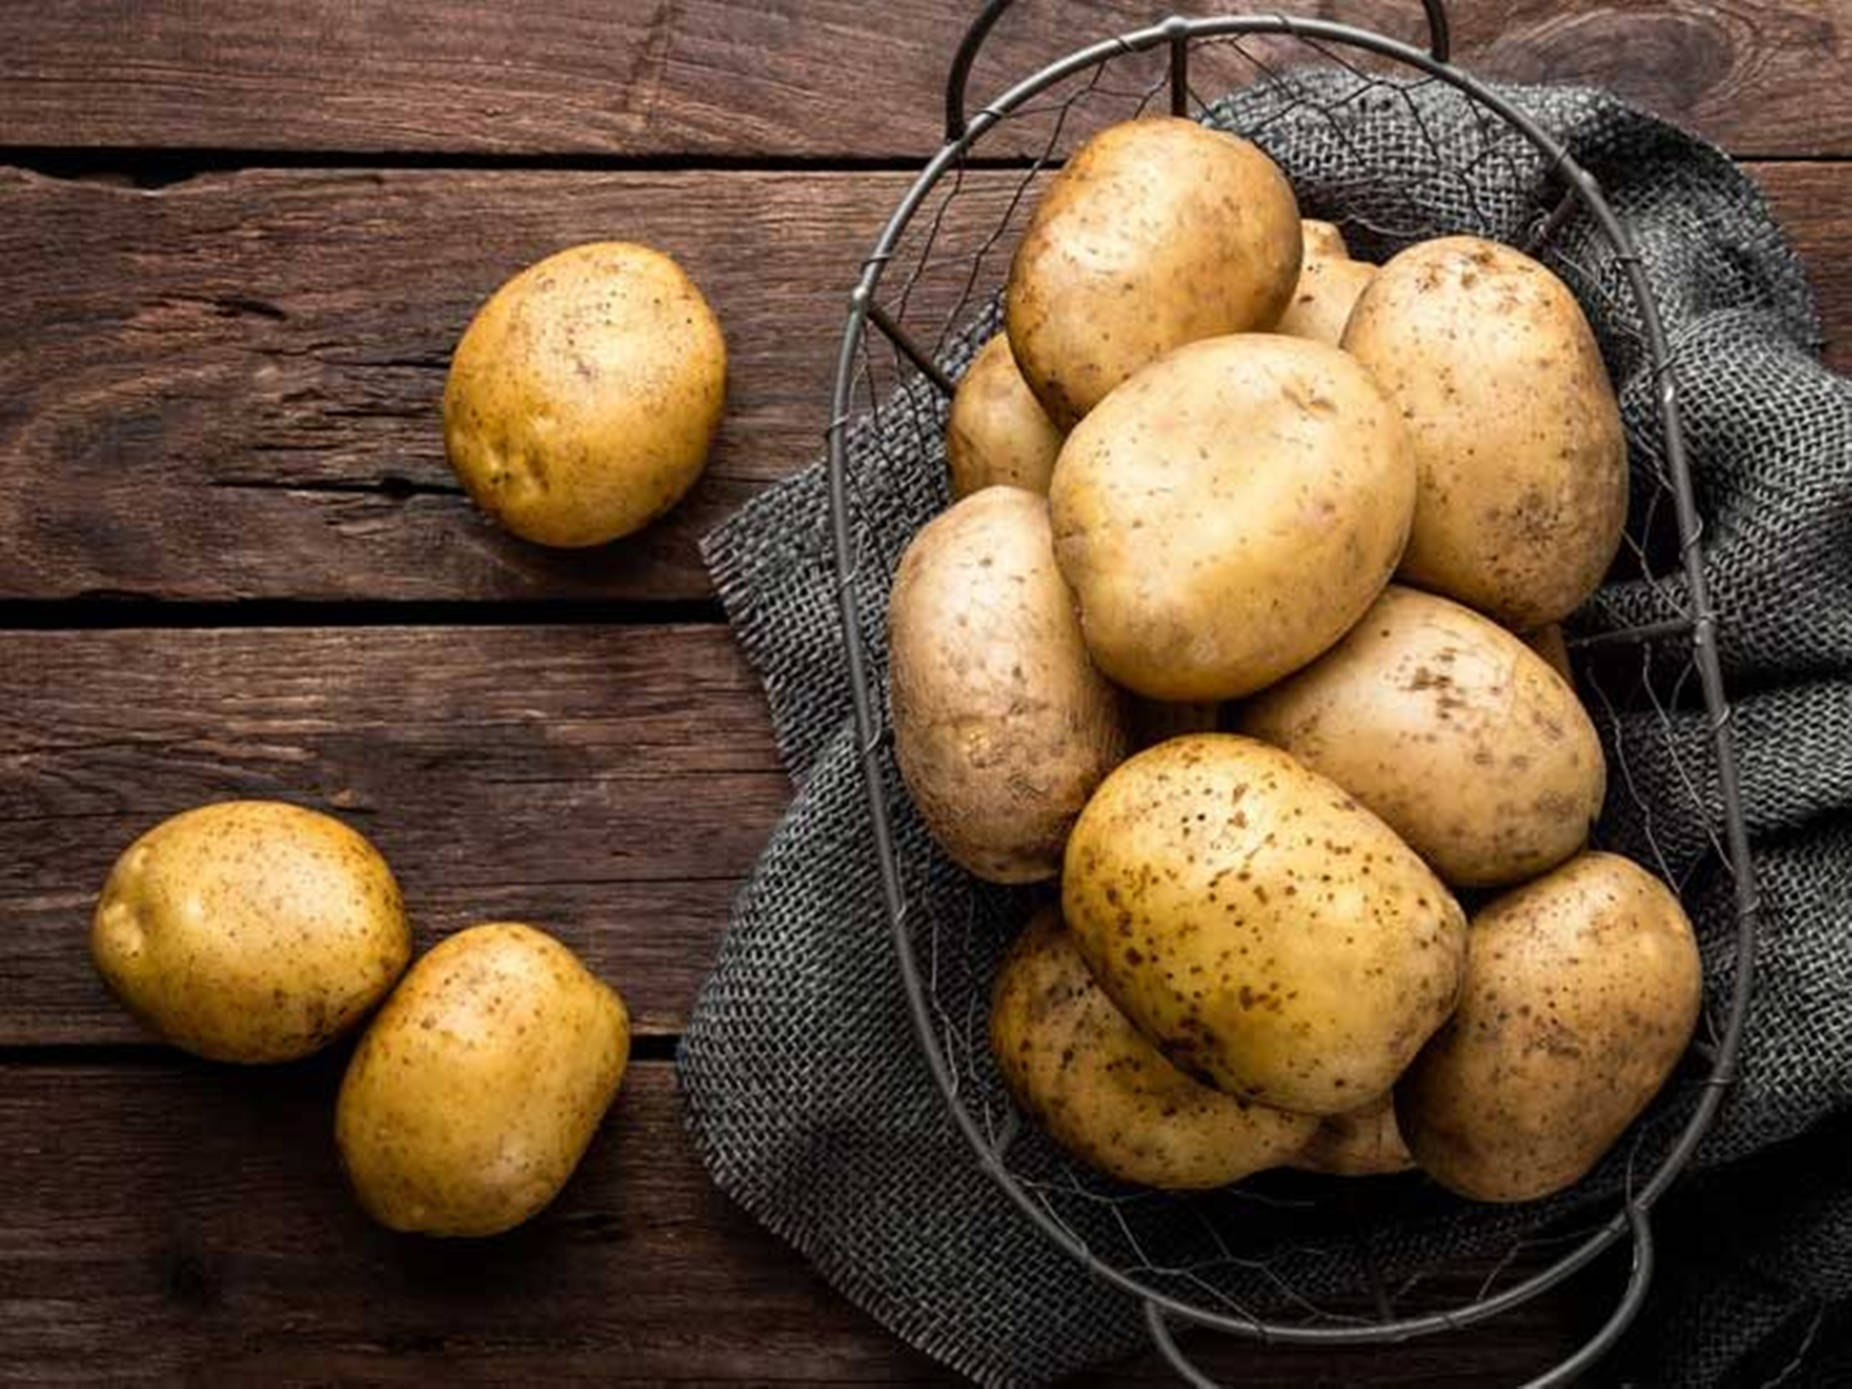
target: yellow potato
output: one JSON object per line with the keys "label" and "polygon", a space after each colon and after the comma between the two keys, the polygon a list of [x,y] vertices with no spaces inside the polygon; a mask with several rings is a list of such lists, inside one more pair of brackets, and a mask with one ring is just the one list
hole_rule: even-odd
{"label": "yellow potato", "polygon": [[1348,259],[1350,254],[1341,230],[1331,222],[1313,219],[1301,219],[1304,258],[1308,262],[1316,258],[1328,260]]}
{"label": "yellow potato", "polygon": [[370,1026],[351,1060],[337,1103],[336,1137],[343,1164],[361,1204],[374,1219],[394,1229],[434,1235],[477,1236],[499,1233],[531,1217],[553,1199],[576,1167],[619,1089],[629,1054],[629,1022],[622,1000],[553,937],[522,923],[487,923],[453,934],[419,960]]}
{"label": "yellow potato", "polygon": [[520,537],[553,547],[600,545],[637,531],[669,509],[692,485],[704,466],[722,414],[727,354],[719,323],[700,292],[671,258],[647,246],[600,241],[561,251],[519,273],[496,291],[472,321],[454,353],[444,395],[444,436],[452,467],[476,503]]}
{"label": "yellow potato", "polygon": [[1484,617],[1444,598],[1392,584],[1344,639],[1316,662],[1261,694],[1242,709],[1240,731],[1274,744],[1342,786],[1383,819],[1447,881],[1459,886],[1502,886],[1533,878],[1580,850],[1601,810],[1606,788],[1605,760],[1597,732],[1574,693],[1534,650]]}
{"label": "yellow potato", "polygon": [[1050,420],[1018,372],[1005,334],[991,338],[978,352],[958,384],[949,412],[946,445],[952,497],[961,498],[990,486],[1014,486],[1045,495],[1064,435]]}
{"label": "yellow potato", "polygon": [[1341,636],[1380,593],[1401,554],[1414,504],[1415,469],[1402,425],[1366,372],[1337,348],[1277,335],[1251,333],[1191,343],[1148,367],[1110,396],[1069,436],[1058,461],[1049,496],[1059,564],[1078,596],[1088,647],[1107,676],[1142,696],[1179,701],[1220,701],[1254,692],[1314,658]]}
{"label": "yellow potato", "polygon": [[1546,268],[1512,248],[1471,237],[1453,237],[1416,244],[1385,264],[1356,303],[1342,345],[1371,371],[1410,426],[1421,480],[1412,533],[1399,571],[1408,582],[1460,600],[1519,631],[1564,618],[1595,590],[1615,555],[1627,513],[1627,445],[1615,397],[1592,332],[1571,292]]}
{"label": "yellow potato", "polygon": [[1523,634],[1523,639],[1528,646],[1542,657],[1571,688],[1575,688],[1575,678],[1564,630],[1560,623],[1552,623]]}
{"label": "yellow potato", "polygon": [[991,1045],[1005,1079],[1021,1107],[1072,1155],[1123,1181],[1170,1189],[1198,1189],[1224,1185],[1291,1159],[1319,1125],[1315,1117],[1291,1114],[1230,1096],[1191,1079],[1166,1060],[1123,1016],[1095,983],[1054,908],[1040,911],[1005,959],[996,981],[990,1021]]}
{"label": "yellow potato", "polygon": [[1363,1176],[1404,1172],[1415,1165],[1397,1127],[1392,1093],[1359,1110],[1324,1118],[1308,1142],[1287,1165],[1309,1171],[1341,1176]]}
{"label": "yellow potato", "polygon": [[1028,882],[1055,876],[1070,826],[1098,782],[1128,750],[1122,698],[1089,660],[1070,593],[1055,565],[1045,500],[1021,489],[998,487],[972,494],[921,529],[903,554],[889,599],[891,717],[898,768],[927,827],[948,855],[972,873],[995,882]]}
{"label": "yellow potato", "polygon": [[1232,734],[1182,736],[1130,758],[1103,782],[1070,836],[1062,881],[1063,914],[1092,973],[1123,1012],[1179,1067],[1227,1092],[1295,1112],[1325,1115],[1357,1110],[1385,1093],[1454,1004],[1463,963],[1466,921],[1443,884],[1383,823],[1334,784],[1266,745]]}
{"label": "yellow potato", "polygon": [[1292,189],[1276,166],[1251,143],[1190,121],[1159,116],[1110,126],[1090,139],[1052,180],[1033,214],[1015,256],[1006,292],[1007,332],[1021,373],[1058,427],[1069,428],[1138,369],[1185,342],[1274,326],[1291,295],[1301,260],[1301,231]]}
{"label": "yellow potato", "polygon": [[1689,1043],[1701,1002],[1700,961],[1692,929],[1676,897],[1660,881],[1623,857],[1590,852],[1486,906],[1472,921],[1465,985],[1457,1013],[1429,1044],[1396,1089],[1396,1108],[1402,1131],[1421,1169],[1454,1192],[1478,1200],[1509,1202],[1541,1198],[1574,1184],[1606,1153],[1657,1093]]}
{"label": "yellow potato", "polygon": [[1337,346],[1340,342],[1353,307],[1377,272],[1375,267],[1365,262],[1320,257],[1307,259],[1291,300],[1276,328],[1279,333]]}
{"label": "yellow potato", "polygon": [[278,802],[234,801],[203,806],[171,817],[137,839],[116,861],[96,907],[90,941],[96,968],[129,1010],[168,1041],[205,1058],[246,1063],[291,1060],[318,1050],[360,1020],[385,994],[411,957],[411,937],[398,887],[385,861],[366,839],[339,821],[310,810]]}

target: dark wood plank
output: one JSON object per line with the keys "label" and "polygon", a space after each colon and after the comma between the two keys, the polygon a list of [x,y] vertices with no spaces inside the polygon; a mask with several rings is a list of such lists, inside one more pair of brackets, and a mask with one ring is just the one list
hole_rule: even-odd
{"label": "dark wood plank", "polygon": [[[0,1379],[96,1382],[132,1376],[199,1382],[535,1382],[565,1378],[617,1382],[748,1380],[759,1383],[951,1382],[848,1303],[713,1188],[690,1147],[670,1066],[638,1063],[580,1170],[555,1205],[513,1235],[482,1242],[429,1242],[394,1236],[370,1224],[347,1195],[331,1142],[331,1108],[342,1057],[259,1071],[199,1064],[0,1066]],[[1563,1298],[1515,1312],[1497,1332],[1340,1355],[1202,1343],[1204,1363],[1235,1383],[1298,1388],[1310,1384],[1434,1385],[1518,1382],[1565,1352],[1585,1317]],[[1099,1385],[1164,1379],[1150,1361],[1087,1381]]]}
{"label": "dark wood plank", "polygon": [[94,898],[115,858],[139,832],[188,805],[240,795],[294,799],[340,814],[375,841],[400,877],[421,947],[475,919],[525,918],[555,931],[626,995],[642,1032],[676,1032],[686,1017],[736,892],[788,797],[756,682],[722,627],[577,627],[13,632],[0,636],[0,973],[0,1045],[137,1041],[145,1036],[112,1002],[90,967],[85,939]]}
{"label": "dark wood plank", "polygon": [[[568,0],[538,8],[421,0],[389,6],[204,0],[180,11],[122,0],[0,6],[0,130],[8,142],[39,145],[178,146],[305,150],[764,156],[921,155],[939,142],[943,78],[959,33],[977,5],[930,0],[766,0],[748,5],[737,0]],[[1652,6],[1595,0],[1454,0],[1457,59],[1491,75],[1529,80],[1604,82],[1741,151],[1768,154],[1852,153],[1852,99],[1824,77],[1842,62],[1852,19],[1840,0],[1679,0]],[[1080,43],[1151,23],[1167,7],[1144,0],[1025,0],[998,30],[972,87],[980,100]],[[1291,12],[1361,24],[1413,39],[1422,29],[1408,0],[1307,0]],[[1207,14],[1239,7],[1194,3],[1177,8]]]}
{"label": "dark wood plank", "polygon": [[[694,542],[757,488],[805,463],[818,451],[847,287],[879,224],[910,180],[899,173],[260,172],[206,176],[155,193],[12,172],[0,172],[0,432],[0,598],[64,598],[105,591],[174,599],[456,599],[689,598],[709,592]],[[510,538],[479,516],[456,489],[444,459],[437,413],[448,352],[479,300],[513,269],[569,242],[614,234],[655,242],[683,259],[718,307],[734,353],[730,411],[709,473],[679,509],[642,536],[587,554],[550,553]],[[1755,169],[1818,280],[1836,366],[1852,367],[1852,182],[1839,165],[1763,164]],[[994,227],[1017,176],[999,172],[967,180],[943,231],[942,275],[920,287],[921,323],[948,308],[964,288],[960,257]],[[994,284],[1007,241],[989,259]]]}

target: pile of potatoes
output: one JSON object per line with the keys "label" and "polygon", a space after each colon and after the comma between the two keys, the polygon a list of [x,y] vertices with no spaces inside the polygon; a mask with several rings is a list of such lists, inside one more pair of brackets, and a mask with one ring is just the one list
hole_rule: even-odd
{"label": "pile of potatoes", "polygon": [[576,1167],[619,1089],[629,1059],[629,1020],[622,999],[552,936],[520,922],[488,922],[453,933],[412,965],[412,940],[402,895],[386,861],[367,839],[331,816],[279,801],[230,801],[203,806],[171,817],[137,839],[116,861],[98,902],[91,932],[92,959],[129,1011],[173,1044],[211,1060],[251,1064],[295,1060],[325,1047],[374,1014],[348,1065],[336,1107],[334,1138],[361,1206],[381,1223],[401,1231],[453,1236],[497,1234],[529,1218],[552,1200]]}
{"label": "pile of potatoes", "polygon": [[1254,145],[1184,120],[1126,122],[1096,135],[1048,185],[1017,249],[1005,296],[1005,332],[981,348],[953,399],[945,442],[954,504],[915,535],[898,568],[889,605],[891,719],[898,767],[926,826],[950,858],[994,883],[1060,882],[1000,966],[991,1007],[992,1051],[1017,1101],[1070,1153],[1119,1179],[1166,1188],[1213,1188],[1278,1165],[1353,1176],[1416,1167],[1458,1194],[1491,1202],[1536,1199],[1579,1180],[1653,1098],[1690,1042],[1702,994],[1696,940],[1674,893],[1631,861],[1585,847],[1607,790],[1602,745],[1570,679],[1558,624],[1594,591],[1615,555],[1627,511],[1627,453],[1616,400],[1588,323],[1565,285],[1521,252],[1469,236],[1415,243],[1378,267],[1351,259],[1335,226],[1302,220],[1289,181]]}

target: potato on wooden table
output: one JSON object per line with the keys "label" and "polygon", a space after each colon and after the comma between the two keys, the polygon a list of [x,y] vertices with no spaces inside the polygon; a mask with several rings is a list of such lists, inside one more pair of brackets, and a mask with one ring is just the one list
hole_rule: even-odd
{"label": "potato on wooden table", "polygon": [[1045,495],[1064,434],[1050,419],[1024,381],[1011,354],[1007,334],[997,334],[981,348],[961,378],[949,410],[946,445],[951,496],[961,498],[989,486],[1014,486]]}
{"label": "potato on wooden table", "polygon": [[457,932],[420,958],[371,1025],[353,1055],[337,1101],[336,1135],[342,1161],[361,1204],[375,1219],[396,1230],[446,1236],[481,1236],[501,1232],[529,1218],[552,1200],[575,1168],[618,1091],[629,1057],[629,1021],[623,1001],[556,939],[523,923],[486,923]]}
{"label": "potato on wooden table", "polygon": [[930,833],[952,858],[977,876],[999,882],[1027,882],[1056,876],[1069,829],[1099,781],[1128,751],[1123,697],[1092,664],[1082,637],[1072,594],[1056,566],[1046,504],[1042,497],[1017,488],[993,487],[960,501],[915,534],[898,567],[889,602],[890,704],[896,757],[904,782]]}
{"label": "potato on wooden table", "polygon": [[333,817],[279,801],[232,801],[203,806],[171,817],[140,837],[116,861],[96,907],[90,941],[95,966],[128,1009],[168,1041],[206,1058],[239,1062],[274,1062],[298,1058],[319,1049],[360,1021],[400,976],[411,956],[411,936],[398,886],[381,854],[362,836]]}
{"label": "potato on wooden table", "polygon": [[1607,1152],[1660,1089],[1690,1042],[1701,1003],[1701,967],[1693,930],[1676,896],[1658,879],[1624,857],[1593,851],[1482,908],[1471,924],[1465,985],[1457,1011],[1421,1054],[1396,1089],[1397,1120],[1419,1166],[1461,1196],[1508,1203],[1541,1198],[1574,1184]]}
{"label": "potato on wooden table", "polygon": [[1464,961],[1465,918],[1443,884],[1387,826],[1342,789],[1273,747],[1228,733],[1182,736],[1134,756],[1107,777],[1073,828],[1062,879],[1063,912],[1083,957],[1113,1002],[1182,1069],[1231,1094],[1303,1113],[1326,1115],[1356,1110],[1383,1095],[1454,1006]]}
{"label": "potato on wooden table", "polygon": [[1018,1103],[1073,1155],[1120,1180],[1168,1189],[1214,1188],[1288,1161],[1307,1142],[1320,1121],[1227,1095],[1182,1073],[1134,1028],[1096,983],[1054,907],[1042,910],[1013,945],[997,975],[990,1019],[991,1045],[1001,1071]]}
{"label": "potato on wooden table", "polygon": [[1152,117],[1111,126],[1091,138],[1050,182],[1037,205],[1014,257],[1006,292],[1007,330],[1020,371],[1058,427],[1069,429],[1121,382],[1174,347],[1198,339],[1273,327],[1285,307],[1300,270],[1301,230],[1292,188],[1272,161],[1248,141],[1177,117]]}
{"label": "potato on wooden table", "polygon": [[1526,643],[1460,603],[1392,584],[1341,642],[1319,660],[1248,702],[1241,712],[1240,730],[1276,745],[1344,787],[1385,821],[1445,879],[1458,886],[1502,886],[1533,878],[1580,850],[1601,810],[1606,786],[1605,760],[1597,732],[1571,687]]}
{"label": "potato on wooden table", "polygon": [[1060,566],[1077,593],[1088,648],[1111,679],[1143,696],[1175,701],[1216,701],[1250,694],[1320,655],[1360,617],[1385,586],[1402,552],[1414,506],[1416,475],[1406,433],[1382,392],[1358,364],[1335,347],[1272,334],[1243,334],[1190,343],[1147,367],[1111,394],[1069,435],[1056,466],[1049,499]]}
{"label": "potato on wooden table", "polygon": [[1412,533],[1399,572],[1409,583],[1454,597],[1519,632],[1560,619],[1580,605],[1600,583],[1616,553],[1627,513],[1627,444],[1613,389],[1591,329],[1571,291],[1544,266],[1508,246],[1472,237],[1450,237],[1416,244],[1390,259],[1366,288],[1351,315],[1341,345],[1371,371],[1409,425],[1421,478]]}
{"label": "potato on wooden table", "polygon": [[697,287],[670,257],[648,246],[600,241],[563,250],[520,272],[495,292],[470,323],[453,356],[444,396],[444,437],[451,464],[475,502],[516,534],[539,544],[573,548],[603,544],[639,530],[666,511],[692,486],[705,463],[721,418],[725,397],[726,347],[718,321]]}

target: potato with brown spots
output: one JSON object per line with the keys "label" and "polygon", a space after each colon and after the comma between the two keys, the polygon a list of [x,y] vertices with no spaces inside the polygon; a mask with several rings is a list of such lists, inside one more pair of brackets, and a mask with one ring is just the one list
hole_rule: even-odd
{"label": "potato with brown spots", "polygon": [[1046,502],[1025,490],[997,486],[960,501],[916,533],[898,568],[889,601],[890,699],[895,752],[902,777],[930,833],[954,860],[978,876],[996,882],[1030,882],[1055,876],[1069,828],[1100,780],[1128,751],[1123,699],[1088,659],[1071,593],[1055,565]]}
{"label": "potato with brown spots", "polygon": [[1580,850],[1601,810],[1606,786],[1605,761],[1597,732],[1575,694],[1536,652],[1486,618],[1444,598],[1392,584],[1344,639],[1316,662],[1256,697],[1241,711],[1240,730],[1282,748],[1310,768],[1333,779],[1383,819],[1447,881],[1457,886],[1502,886],[1533,878]]}
{"label": "potato with brown spots", "polygon": [[380,1223],[397,1230],[443,1236],[490,1236],[527,1220],[552,1200],[576,1167],[619,1089],[627,1065],[630,1026],[623,1001],[559,942],[527,924],[487,923],[453,934],[419,960],[373,1022],[353,1055],[337,1102],[336,1137],[343,1166],[363,1207]]}
{"label": "potato with brown spots", "polygon": [[365,838],[332,817],[287,803],[235,801],[203,806],[171,817],[137,839],[116,861],[96,907],[90,941],[94,962],[110,987],[134,1015],[174,1045],[209,1059],[249,1063],[291,1060],[318,1050],[355,1024],[385,995],[411,958],[411,937],[398,887],[384,859]]}
{"label": "potato with brown spots", "polygon": [[1321,654],[1357,620],[1386,585],[1405,543],[1415,498],[1415,467],[1402,424],[1365,371],[1334,347],[1272,334],[1246,334],[1191,343],[1144,369],[1104,401],[1067,439],[1058,461],[1049,496],[1059,564],[1078,595],[1088,647],[1110,678],[1141,695],[1178,702],[1238,698],[1269,684]]}
{"label": "potato with brown spots", "polygon": [[1113,125],[1093,136],[1050,182],[1020,241],[1006,288],[1006,324],[1016,363],[1055,425],[1068,430],[1120,383],[1173,348],[1200,339],[1273,327],[1286,305],[1299,274],[1302,234],[1292,189],[1279,169],[1254,144],[1195,122],[1171,117],[1154,117]]}
{"label": "potato with brown spots", "polygon": [[1376,266],[1352,259],[1337,229],[1328,223],[1305,221],[1305,254],[1296,286],[1275,332],[1338,346],[1354,304],[1376,273]]}
{"label": "potato with brown spots", "polygon": [[1397,1127],[1392,1094],[1387,1094],[1363,1109],[1326,1117],[1288,1165],[1304,1170],[1339,1176],[1364,1176],[1390,1174],[1409,1170],[1415,1163]]}
{"label": "potato with brown spots", "polygon": [[517,535],[543,545],[572,548],[599,545],[637,531],[667,511],[692,486],[705,463],[723,412],[727,351],[718,321],[697,287],[670,257],[648,246],[600,241],[563,250],[524,270],[498,289],[472,320],[453,355],[443,400],[444,438],[452,466],[475,502]]}
{"label": "potato with brown spots", "polygon": [[1064,435],[1050,420],[1022,378],[1010,350],[1007,335],[998,334],[981,347],[959,382],[949,411],[946,446],[951,494],[956,500],[990,486],[1014,486],[1045,495]]}
{"label": "potato with brown spots", "polygon": [[1522,634],[1522,638],[1571,688],[1575,687],[1574,671],[1564,630],[1560,623],[1551,623]]}
{"label": "potato with brown spots", "polygon": [[1692,928],[1678,900],[1659,880],[1625,858],[1599,852],[1585,854],[1484,907],[1472,921],[1465,985],[1457,1012],[1429,1044],[1396,1089],[1400,1127],[1420,1168],[1449,1189],[1473,1199],[1502,1202],[1533,1200],[1567,1188],[1585,1175],[1644,1109],[1673,1070],[1691,1039],[1701,1002],[1701,965]]}
{"label": "potato with brown spots", "polygon": [[1122,1011],[1181,1069],[1229,1093],[1300,1113],[1327,1115],[1356,1110],[1384,1094],[1453,1006],[1464,961],[1465,919],[1443,884],[1390,829],[1342,789],[1268,745],[1227,733],[1180,737],[1131,758],[1104,781],[1069,839],[1062,882],[1063,913],[1093,974]]}
{"label": "potato with brown spots", "polygon": [[1053,907],[1042,910],[1013,946],[998,972],[990,1018],[990,1043],[1004,1078],[1021,1107],[1073,1156],[1121,1180],[1166,1189],[1197,1189],[1221,1186],[1287,1161],[1309,1140],[1319,1120],[1244,1101],[1193,1080],[1170,1063],[1123,1016],[1096,983]]}
{"label": "potato with brown spots", "polygon": [[1301,223],[1304,260],[1309,261],[1315,258],[1329,259],[1350,259],[1349,249],[1341,230],[1332,222],[1314,219],[1302,219]]}
{"label": "potato with brown spots", "polygon": [[1569,289],[1542,265],[1510,247],[1468,236],[1418,243],[1389,260],[1358,299],[1341,344],[1373,373],[1410,427],[1421,480],[1413,529],[1399,572],[1408,582],[1460,600],[1518,631],[1564,618],[1595,590],[1616,554],[1627,512],[1627,445],[1615,396],[1592,331]]}

